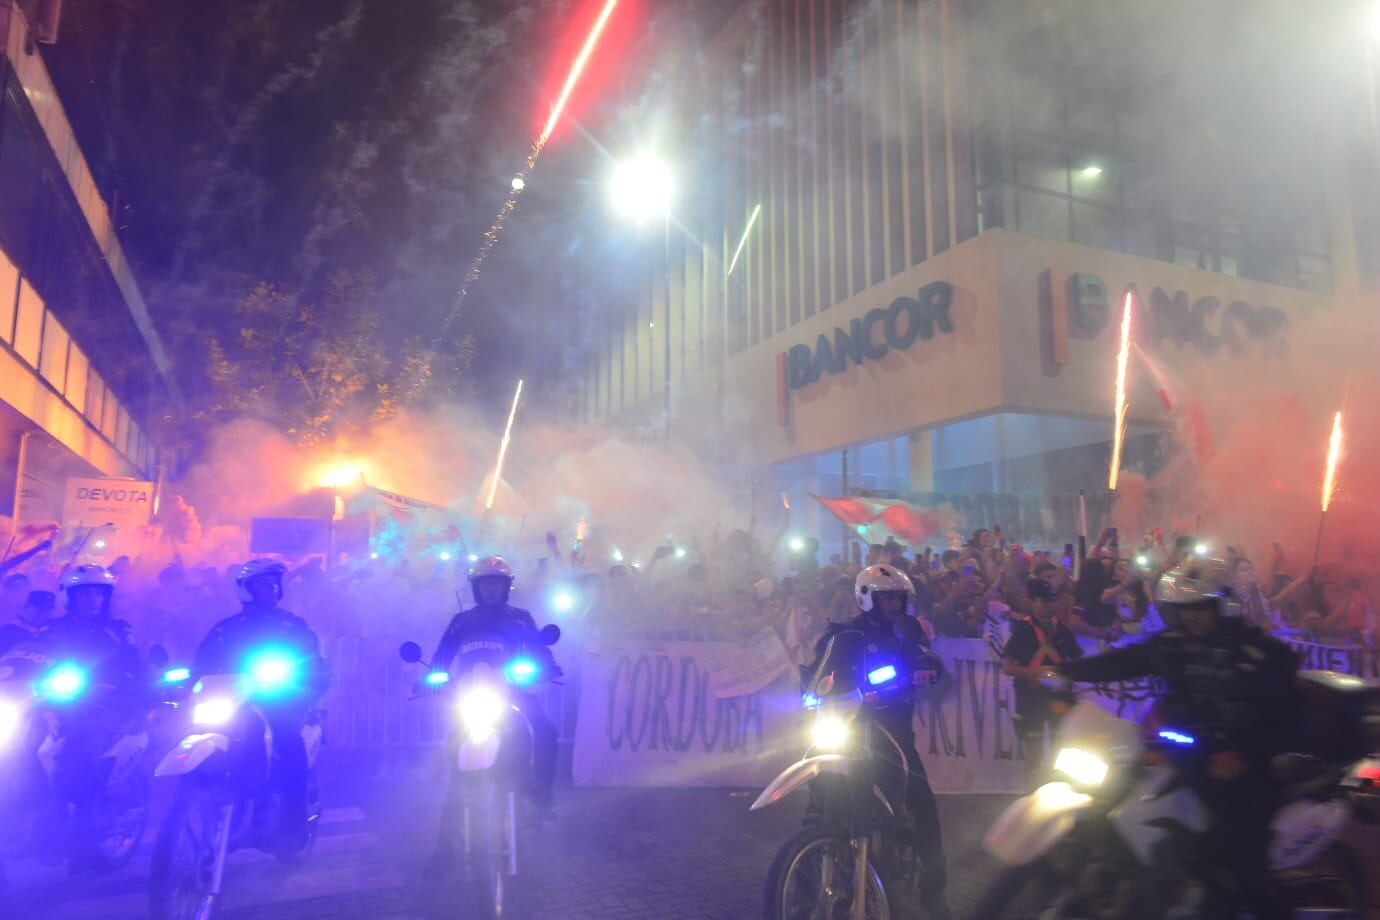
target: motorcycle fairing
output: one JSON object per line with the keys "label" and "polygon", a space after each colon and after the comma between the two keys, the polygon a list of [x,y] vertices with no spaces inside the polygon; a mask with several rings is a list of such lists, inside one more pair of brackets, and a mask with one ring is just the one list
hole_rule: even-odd
{"label": "motorcycle fairing", "polygon": [[1346,802],[1338,799],[1329,799],[1324,801],[1302,800],[1284,806],[1272,819],[1273,834],[1270,849],[1271,870],[1278,872],[1301,868],[1321,856],[1344,831],[1352,814]]}
{"label": "motorcycle fairing", "polygon": [[827,772],[847,774],[849,770],[847,756],[840,754],[819,754],[799,761],[788,767],[769,784],[750,807],[749,811],[755,811],[780,801],[822,773]]}
{"label": "motorcycle fairing", "polygon": [[462,739],[457,754],[457,767],[460,772],[472,772],[490,769],[496,762],[502,739],[502,732],[496,731],[489,734],[482,742],[476,743],[469,738]]}
{"label": "motorcycle fairing", "polygon": [[1066,782],[1051,782],[1013,803],[1003,813],[984,837],[983,846],[986,851],[1008,865],[1017,866],[1028,864],[1043,855],[1075,827],[1078,815],[1094,801],[1092,797],[1075,789]]}
{"label": "motorcycle fairing", "polygon": [[200,733],[186,736],[161,760],[154,772],[155,777],[187,775],[193,772],[217,751],[224,752],[229,750],[229,737],[222,733]]}
{"label": "motorcycle fairing", "polygon": [[1151,864],[1156,846],[1181,828],[1197,836],[1208,829],[1210,816],[1197,794],[1182,782],[1174,768],[1165,765],[1148,768],[1121,802],[1108,815],[1109,821],[1142,864]]}

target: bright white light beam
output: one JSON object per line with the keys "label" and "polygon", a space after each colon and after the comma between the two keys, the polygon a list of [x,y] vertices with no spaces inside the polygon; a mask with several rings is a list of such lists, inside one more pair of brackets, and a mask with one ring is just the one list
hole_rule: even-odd
{"label": "bright white light beam", "polygon": [[761,207],[760,203],[755,206],[746,226],[743,234],[733,256],[726,276],[731,275],[744,248],[753,226],[760,215]]}
{"label": "bright white light beam", "polygon": [[511,433],[523,386],[523,381],[521,378],[518,383],[501,442],[492,480],[486,503],[486,511],[491,510],[494,504],[498,486],[511,437]]}

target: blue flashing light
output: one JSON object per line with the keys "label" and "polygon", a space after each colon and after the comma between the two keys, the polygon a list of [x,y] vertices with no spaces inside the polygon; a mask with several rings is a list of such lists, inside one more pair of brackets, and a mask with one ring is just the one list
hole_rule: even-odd
{"label": "blue flashing light", "polygon": [[426,674],[423,681],[429,686],[439,686],[447,684],[450,678],[449,673],[444,671],[434,671]]}
{"label": "blue flashing light", "polygon": [[816,696],[806,692],[802,697],[802,704],[805,709],[813,709],[819,707],[821,700]]}
{"label": "blue flashing light", "polygon": [[868,673],[868,683],[874,686],[884,684],[896,678],[897,674],[896,668],[891,665],[885,665]]}
{"label": "blue flashing light", "polygon": [[58,665],[40,681],[39,694],[53,703],[67,703],[79,698],[86,689],[88,682],[88,674],[81,668],[68,662]]}
{"label": "blue flashing light", "polygon": [[1192,746],[1196,744],[1196,740],[1193,736],[1170,729],[1161,729],[1157,734],[1159,738],[1174,744],[1182,746]]}
{"label": "blue flashing light", "polygon": [[190,678],[191,672],[189,668],[182,667],[167,670],[163,676],[163,682],[172,684],[184,682]]}
{"label": "blue flashing light", "polygon": [[517,658],[510,662],[505,669],[506,676],[513,684],[526,685],[532,682],[537,676],[540,670],[536,662],[528,658]]}
{"label": "blue flashing light", "polygon": [[291,689],[296,683],[298,676],[298,665],[295,656],[289,651],[278,649],[266,649],[257,653],[248,660],[245,670],[256,691],[270,693],[278,693]]}

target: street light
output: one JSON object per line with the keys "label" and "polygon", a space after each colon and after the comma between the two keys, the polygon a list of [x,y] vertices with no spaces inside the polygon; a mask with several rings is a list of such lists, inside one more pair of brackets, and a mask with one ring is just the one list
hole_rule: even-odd
{"label": "street light", "polygon": [[660,216],[663,226],[663,266],[664,370],[663,391],[664,395],[665,439],[670,439],[671,413],[671,279],[670,219],[675,183],[672,171],[666,161],[652,153],[643,153],[619,162],[611,177],[609,192],[611,206],[622,218],[640,226]]}
{"label": "street light", "polygon": [[668,222],[674,189],[674,180],[670,169],[665,161],[653,154],[641,154],[618,163],[613,173],[609,189],[611,205],[622,217],[640,225],[659,217]]}

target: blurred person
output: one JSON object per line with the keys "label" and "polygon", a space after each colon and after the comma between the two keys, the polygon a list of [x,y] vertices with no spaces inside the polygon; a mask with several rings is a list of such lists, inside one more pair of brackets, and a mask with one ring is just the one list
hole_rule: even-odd
{"label": "blurred person", "polygon": [[269,647],[291,654],[304,679],[289,692],[256,703],[270,726],[274,756],[269,777],[281,794],[281,811],[275,837],[281,853],[297,853],[308,843],[308,761],[302,730],[307,714],[325,693],[330,679],[317,635],[304,619],[278,606],[284,596],[285,565],[267,558],[251,559],[240,567],[236,581],[236,594],[241,604],[241,611],[216,623],[198,646],[192,666],[193,676],[241,673],[255,653]]}
{"label": "blurred person", "polygon": [[43,590],[30,591],[19,613],[14,620],[0,627],[0,656],[23,642],[34,641],[42,630],[51,620],[56,604],[54,592]]}
{"label": "blurred person", "polygon": [[1013,678],[1016,695],[1016,716],[1024,750],[1027,785],[1034,789],[1035,780],[1047,757],[1045,741],[1047,729],[1051,739],[1056,737],[1060,721],[1072,704],[1069,695],[1048,690],[1039,682],[1045,669],[1082,657],[1082,651],[1073,632],[1066,623],[1067,605],[1059,603],[1058,596],[1047,582],[1038,578],[1030,578],[1025,587],[1030,614],[1012,623],[1010,636],[1003,650],[1003,672]]}
{"label": "blurred person", "polygon": [[1322,641],[1340,644],[1360,642],[1374,627],[1370,611],[1361,592],[1359,582],[1342,580],[1332,577],[1319,578],[1314,608],[1305,615],[1305,625],[1319,636]]}
{"label": "blurred person", "polygon": [[30,578],[25,573],[12,573],[5,576],[0,583],[0,613],[8,619],[17,617],[21,614],[31,588]]}
{"label": "blurred person", "polygon": [[871,566],[879,564],[883,561],[887,553],[885,544],[869,544],[864,562],[864,566]]}
{"label": "blurred person", "polygon": [[1169,627],[1143,641],[1092,657],[1056,665],[1045,673],[1077,682],[1104,682],[1158,676],[1167,686],[1160,706],[1164,721],[1199,738],[1205,765],[1202,773],[1185,774],[1213,816],[1205,853],[1236,880],[1233,891],[1214,885],[1203,915],[1228,918],[1245,906],[1260,920],[1288,917],[1290,912],[1276,896],[1267,858],[1271,834],[1270,822],[1281,792],[1270,766],[1273,756],[1296,748],[1305,715],[1302,698],[1295,681],[1299,661],[1290,647],[1239,618],[1239,605],[1231,592],[1231,571],[1224,561],[1193,556],[1162,576],[1155,595]]}
{"label": "blurred person", "polygon": [[1241,616],[1244,621],[1259,628],[1267,630],[1276,629],[1283,625],[1278,612],[1260,586],[1258,576],[1254,565],[1250,559],[1244,556],[1239,556],[1231,561],[1231,589],[1241,605]]}
{"label": "blurred person", "polygon": [[[915,688],[930,687],[943,676],[943,663],[930,647],[923,630],[905,615],[914,589],[906,573],[885,564],[867,567],[857,576],[854,586],[854,616],[846,622],[830,624],[817,644],[813,662],[806,672],[817,672],[832,636],[847,629],[863,632],[870,647],[886,652],[912,675]],[[947,871],[937,804],[916,744],[913,728],[915,698],[909,694],[890,706],[878,709],[877,721],[887,729],[904,751],[909,770],[904,801],[916,833],[915,854],[920,860],[919,886],[924,907],[931,920],[950,920],[945,892]],[[900,770],[900,760],[892,760],[890,765]],[[884,752],[877,755],[886,762]]]}

